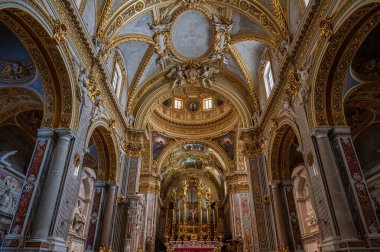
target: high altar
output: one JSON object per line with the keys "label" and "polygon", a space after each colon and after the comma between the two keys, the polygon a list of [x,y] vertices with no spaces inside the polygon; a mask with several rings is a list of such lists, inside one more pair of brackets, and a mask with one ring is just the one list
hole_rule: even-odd
{"label": "high altar", "polygon": [[165,244],[169,251],[221,251],[223,235],[223,222],[219,215],[220,204],[213,200],[210,187],[197,178],[191,176],[176,187],[173,187],[171,193],[166,212],[165,239]]}

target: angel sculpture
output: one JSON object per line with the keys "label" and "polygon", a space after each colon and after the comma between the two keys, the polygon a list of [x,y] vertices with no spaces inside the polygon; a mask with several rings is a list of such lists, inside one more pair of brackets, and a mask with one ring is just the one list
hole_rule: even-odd
{"label": "angel sculpture", "polygon": [[177,66],[172,68],[166,75],[166,77],[170,79],[174,77],[172,76],[175,76],[174,81],[171,87],[173,89],[177,87],[178,85],[182,87],[186,86],[186,80],[184,72],[184,67],[180,65]]}
{"label": "angel sculpture", "polygon": [[202,67],[202,73],[200,76],[200,77],[202,81],[202,85],[205,87],[211,87],[209,86],[213,85],[213,78],[214,74],[216,74],[220,72],[217,68],[205,65],[203,66]]}
{"label": "angel sculpture", "polygon": [[80,91],[80,100],[86,107],[86,96],[88,93],[87,86],[89,81],[88,78],[88,72],[87,68],[83,67],[80,70],[78,78],[78,80]]}

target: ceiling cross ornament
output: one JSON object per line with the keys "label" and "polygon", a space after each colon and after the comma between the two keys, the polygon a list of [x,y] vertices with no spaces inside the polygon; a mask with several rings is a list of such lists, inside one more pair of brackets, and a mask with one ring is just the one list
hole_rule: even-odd
{"label": "ceiling cross ornament", "polygon": [[[178,2],[169,9],[164,9],[159,20],[149,25],[150,29],[154,31],[153,39],[155,52],[158,56],[156,63],[160,65],[162,70],[166,71],[166,78],[171,81],[171,88],[194,86],[200,86],[209,88],[215,83],[215,75],[219,73],[224,64],[229,64],[226,56],[229,50],[229,44],[231,40],[230,32],[233,25],[231,22],[225,22],[220,13],[209,6],[201,5],[203,1],[191,0],[186,1],[184,0]],[[184,37],[192,36],[184,33],[187,31],[177,30],[182,24],[186,24],[188,19],[198,19],[202,20],[206,20],[205,25],[201,25],[197,27],[188,27],[200,35],[195,42],[193,52],[185,51],[181,46]],[[182,35],[177,35],[179,31]]]}

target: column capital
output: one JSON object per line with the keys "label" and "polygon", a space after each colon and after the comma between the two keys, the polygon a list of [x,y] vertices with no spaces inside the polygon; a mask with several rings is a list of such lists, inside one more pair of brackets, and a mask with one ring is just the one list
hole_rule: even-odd
{"label": "column capital", "polygon": [[314,128],[311,134],[311,136],[313,136],[317,138],[326,138],[328,137],[330,132],[331,132],[332,127],[330,126],[319,126],[315,128]]}
{"label": "column capital", "polygon": [[232,173],[231,173],[226,176],[226,180],[228,184],[228,188],[230,193],[236,193],[245,192],[249,192],[249,189],[248,176],[246,171],[236,171]]}
{"label": "column capital", "polygon": [[260,156],[265,148],[265,142],[263,139],[259,128],[250,128],[248,129],[241,129],[238,134],[239,140],[243,142],[243,153],[247,158],[252,157]]}
{"label": "column capital", "polygon": [[281,180],[271,180],[271,182],[270,180],[268,184],[273,188],[276,188],[280,186],[281,182]]}
{"label": "column capital", "polygon": [[54,132],[58,135],[59,139],[67,141],[69,141],[73,138],[75,137],[75,133],[70,129],[66,128],[58,128],[60,129],[55,129]]}
{"label": "column capital", "polygon": [[38,129],[37,137],[40,138],[50,138],[54,136],[54,130],[50,128],[42,128]]}
{"label": "column capital", "polygon": [[145,151],[144,144],[145,142],[149,140],[149,138],[148,134],[146,130],[128,129],[126,133],[126,138],[123,147],[123,149],[127,156],[136,157],[141,157],[144,151]]}
{"label": "column capital", "polygon": [[160,188],[159,184],[160,184],[159,176],[155,173],[143,173],[140,175],[139,192],[140,193],[151,193],[155,195],[157,195],[159,192]]}
{"label": "column capital", "polygon": [[291,180],[282,180],[281,183],[284,187],[293,187],[293,181]]}
{"label": "column capital", "polygon": [[351,137],[351,130],[350,126],[337,126],[332,129],[332,136],[335,137],[341,136],[344,137]]}
{"label": "column capital", "polygon": [[111,187],[116,188],[117,184],[117,182],[115,181],[110,181],[112,180],[106,182],[106,183],[108,187]]}

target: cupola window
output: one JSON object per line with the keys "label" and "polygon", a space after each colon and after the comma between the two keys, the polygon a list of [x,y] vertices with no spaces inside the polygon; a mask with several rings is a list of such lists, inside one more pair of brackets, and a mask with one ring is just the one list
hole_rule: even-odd
{"label": "cupola window", "polygon": [[207,110],[212,109],[212,98],[206,98],[208,99],[204,99],[204,110]]}
{"label": "cupola window", "polygon": [[183,105],[183,101],[180,99],[174,99],[174,108],[177,109],[182,109]]}

